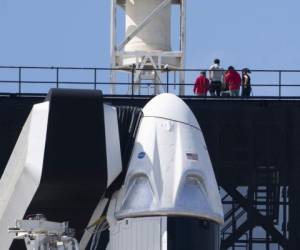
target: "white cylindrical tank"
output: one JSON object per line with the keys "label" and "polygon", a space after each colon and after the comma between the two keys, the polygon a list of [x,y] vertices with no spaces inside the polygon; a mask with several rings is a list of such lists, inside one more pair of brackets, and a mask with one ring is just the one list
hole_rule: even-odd
{"label": "white cylindrical tank", "polygon": [[[125,46],[125,51],[129,52],[134,51],[170,51],[171,47],[170,43],[171,21],[171,4],[169,4],[149,23]],[[125,8],[126,14],[126,35],[129,35],[144,19],[150,12],[163,2],[163,0],[126,0]]]}

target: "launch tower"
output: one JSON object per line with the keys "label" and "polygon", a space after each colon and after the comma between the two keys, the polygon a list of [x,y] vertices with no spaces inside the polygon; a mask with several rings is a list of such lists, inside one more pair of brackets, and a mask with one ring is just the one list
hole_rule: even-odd
{"label": "launch tower", "polygon": [[[154,84],[154,93],[156,94],[160,92],[163,85],[162,75],[167,71],[184,69],[185,53],[185,30],[186,20],[185,16],[186,0],[111,0],[111,65],[112,69],[111,74],[112,90],[112,94],[115,94],[116,69],[121,69],[128,70],[132,67],[136,68],[133,81],[134,85],[134,89],[140,93],[140,83],[145,80],[150,81]],[[179,17],[180,21],[179,51],[173,51],[171,47],[172,42],[171,33],[171,19],[172,5],[180,5]],[[117,44],[116,34],[118,21],[117,8],[119,6],[125,11],[125,37],[121,43]],[[179,70],[179,94],[184,95],[184,72]]]}

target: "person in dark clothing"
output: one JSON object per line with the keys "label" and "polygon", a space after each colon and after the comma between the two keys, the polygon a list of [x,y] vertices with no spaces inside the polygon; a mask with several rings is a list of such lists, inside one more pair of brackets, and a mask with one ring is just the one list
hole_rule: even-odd
{"label": "person in dark clothing", "polygon": [[249,97],[252,89],[251,86],[251,79],[249,74],[252,72],[247,68],[244,68],[242,71],[242,97]]}

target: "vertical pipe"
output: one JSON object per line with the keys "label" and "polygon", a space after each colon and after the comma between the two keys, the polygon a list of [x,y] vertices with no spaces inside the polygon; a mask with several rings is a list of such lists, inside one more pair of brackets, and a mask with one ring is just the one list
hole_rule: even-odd
{"label": "vertical pipe", "polygon": [[[270,207],[270,202],[273,201],[271,198],[270,190],[271,186],[270,179],[272,173],[270,169],[270,163],[268,163],[268,165],[266,167],[267,176],[266,181],[266,198],[265,202],[266,210],[266,217],[270,220],[271,220]],[[266,229],[266,244],[265,246],[266,250],[270,250],[269,239],[270,239],[270,235],[268,231]]]}
{"label": "vertical pipe", "polygon": [[283,216],[282,229],[284,237],[287,238],[287,194],[286,185],[284,184],[282,192],[283,200]]}
{"label": "vertical pipe", "polygon": [[181,61],[181,70],[179,73],[180,80],[179,81],[180,85],[179,86],[179,95],[184,95],[185,93],[185,73],[183,70],[185,66],[185,58],[186,38],[186,0],[181,0],[180,12],[180,41]]}
{"label": "vertical pipe", "polygon": [[117,16],[117,1],[115,0],[111,0],[111,14],[110,33],[110,47],[111,67],[110,73],[111,89],[111,94],[115,94],[116,90],[115,81],[116,83],[116,74],[114,70],[114,69],[116,65],[116,36]]}
{"label": "vertical pipe", "polygon": [[[248,200],[250,203],[251,207],[254,207],[255,205],[254,196],[254,192],[256,185],[256,180],[254,172],[252,175],[251,181],[249,185],[247,194],[248,198]],[[253,250],[253,229],[252,226],[249,230],[249,235],[248,242],[246,244],[248,248],[248,250]],[[247,220],[251,221],[253,219],[250,213],[247,213]]]}
{"label": "vertical pipe", "polygon": [[279,71],[279,99],[281,97],[281,93],[282,79],[282,71]]}
{"label": "vertical pipe", "polygon": [[[236,211],[235,200],[232,200],[232,212],[233,210],[232,217],[232,233],[235,234],[236,228],[235,212]],[[233,250],[235,250],[235,244],[233,244],[232,249]]]}
{"label": "vertical pipe", "polygon": [[249,250],[253,250],[253,245],[252,247],[253,243],[253,230],[252,227],[249,231],[249,237],[248,241],[249,245]]}

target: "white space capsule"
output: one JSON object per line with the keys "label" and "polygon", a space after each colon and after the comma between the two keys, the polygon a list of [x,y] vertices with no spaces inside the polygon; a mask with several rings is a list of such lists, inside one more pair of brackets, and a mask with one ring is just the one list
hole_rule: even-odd
{"label": "white space capsule", "polygon": [[144,115],[140,124],[131,159],[124,184],[117,199],[116,216],[119,219],[134,217],[159,216],[183,216],[194,217],[211,220],[219,223],[223,223],[223,211],[218,188],[209,156],[201,129],[195,117],[190,109],[181,99],[174,95],[170,94],[162,94],[152,99],[143,109]]}

